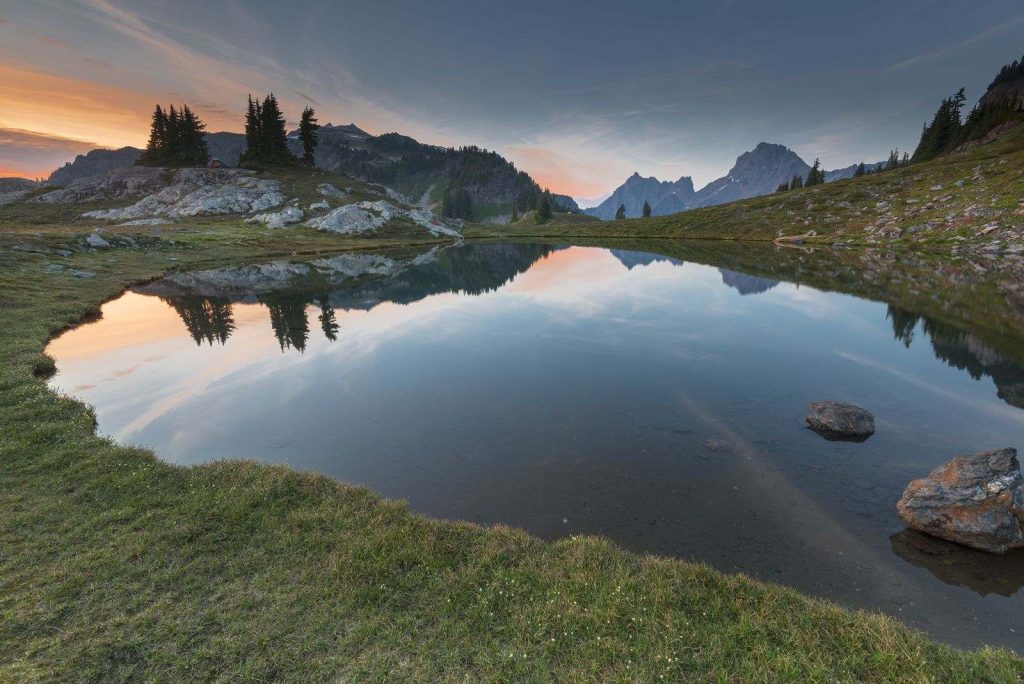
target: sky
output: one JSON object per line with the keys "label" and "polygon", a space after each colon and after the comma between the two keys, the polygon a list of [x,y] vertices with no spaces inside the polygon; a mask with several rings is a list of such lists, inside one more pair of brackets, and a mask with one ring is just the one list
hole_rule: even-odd
{"label": "sky", "polygon": [[913,151],[922,125],[943,98],[964,86],[972,104],[1002,65],[1024,54],[1024,3],[1019,0],[861,0],[857,2],[785,0],[635,1],[349,0],[345,1],[209,0],[0,0],[0,175],[45,176],[60,164],[93,147],[144,146],[154,102],[188,103],[212,130],[241,131],[247,93],[275,92],[291,122],[306,104],[315,107],[321,123],[355,123],[372,134],[397,131],[434,145],[476,145],[498,151],[543,184],[588,205],[607,194],[634,172],[671,180],[689,174],[698,188],[729,170],[738,155],[762,141],[786,144],[809,162],[819,156],[826,169],[885,158],[892,147]]}

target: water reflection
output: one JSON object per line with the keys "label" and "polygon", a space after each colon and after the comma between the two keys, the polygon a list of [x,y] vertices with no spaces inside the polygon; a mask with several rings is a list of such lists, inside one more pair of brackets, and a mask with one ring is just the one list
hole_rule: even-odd
{"label": "water reflection", "polygon": [[[914,299],[938,269],[899,264],[900,289],[880,287],[888,272],[862,254],[814,255],[750,250],[665,254],[534,244],[471,244],[448,248],[345,254],[308,262],[278,262],[170,275],[104,306],[102,320],[66,334],[49,347],[59,371],[53,383],[93,405],[102,432],[184,464],[236,456],[285,463],[370,487],[427,515],[520,526],[544,538],[600,533],[634,549],[705,561],[717,568],[777,581],[857,607],[885,611],[943,638],[970,646],[985,642],[1021,647],[1009,627],[1018,623],[1024,599],[1014,567],[977,563],[895,533],[903,527],[893,508],[906,483],[958,452],[1021,444],[1024,416],[1014,399],[1020,376],[1012,325],[1000,329],[1000,317],[952,303],[970,284]],[[876,414],[878,432],[863,444],[825,441],[803,427],[808,402],[828,399],[858,403]],[[952,323],[943,310],[986,324]]]}
{"label": "water reflection", "polygon": [[293,349],[301,353],[307,347],[310,329],[306,308],[314,304],[320,311],[317,317],[324,337],[331,342],[338,340],[337,310],[369,309],[383,302],[408,304],[441,292],[462,292],[476,296],[495,291],[557,248],[541,245],[480,244],[464,246],[456,250],[431,249],[426,252],[404,256],[388,255],[348,254],[306,263],[257,265],[173,275],[160,281],[137,288],[140,293],[157,295],[174,308],[197,344],[226,343],[235,328],[232,316],[232,302],[250,302],[254,299],[268,309],[270,325],[282,351]]}
{"label": "water reflection", "polygon": [[[226,343],[235,328],[231,301],[249,302],[253,298],[268,309],[270,326],[282,350],[305,351],[310,331],[307,307],[319,307],[317,318],[324,337],[331,342],[338,340],[337,309],[366,309],[385,301],[407,304],[443,291],[478,295],[497,290],[558,247],[527,245],[481,244],[446,250],[435,249],[406,258],[377,255],[346,255],[283,268],[279,265],[255,266],[179,275],[137,289],[140,293],[155,294],[174,308],[196,343]],[[977,379],[992,377],[1000,399],[1013,406],[1024,409],[1024,367],[1006,357],[969,332],[895,304],[888,304],[886,315],[896,339],[909,349],[919,331],[930,340],[934,355]],[[719,267],[722,282],[743,296],[764,293],[779,285],[780,281]],[[681,267],[686,262],[655,254],[623,250],[609,250],[627,270],[658,263]],[[192,291],[176,295],[160,293]]]}
{"label": "water reflection", "polygon": [[914,340],[918,326],[930,340],[935,356],[945,361],[952,367],[965,371],[976,381],[989,376],[997,387],[997,396],[1010,405],[1024,409],[1024,367],[1005,357],[973,334],[932,318],[908,311],[891,303],[888,307],[887,317],[891,321],[895,338],[909,348]]}
{"label": "water reflection", "polygon": [[982,552],[914,531],[907,529],[894,534],[890,539],[894,553],[907,562],[926,569],[934,576],[947,584],[968,588],[982,596],[996,594],[1007,597],[1013,596],[1024,584],[1024,550],[1012,551],[1002,555]]}
{"label": "water reflection", "polygon": [[161,297],[162,301],[166,302],[178,313],[190,334],[197,344],[201,345],[204,341],[211,345],[216,341],[224,345],[235,328],[231,303],[226,298],[218,297],[187,296]]}

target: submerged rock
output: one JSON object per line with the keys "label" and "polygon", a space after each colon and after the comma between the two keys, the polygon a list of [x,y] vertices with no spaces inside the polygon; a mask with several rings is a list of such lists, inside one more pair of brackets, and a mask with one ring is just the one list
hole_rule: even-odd
{"label": "submerged rock", "polygon": [[970,455],[957,456],[930,472],[928,476],[909,483],[896,507],[902,520],[911,528],[980,550],[1003,554],[1011,548],[1024,548],[1024,485],[1015,449],[1006,448]]}
{"label": "submerged rock", "polygon": [[829,401],[811,403],[809,406],[812,411],[806,418],[808,427],[829,440],[856,441],[863,441],[875,432],[874,416],[864,409],[853,405]]}
{"label": "submerged rock", "polygon": [[733,446],[729,441],[718,438],[709,438],[702,443],[704,448],[714,452],[727,452],[732,450]]}

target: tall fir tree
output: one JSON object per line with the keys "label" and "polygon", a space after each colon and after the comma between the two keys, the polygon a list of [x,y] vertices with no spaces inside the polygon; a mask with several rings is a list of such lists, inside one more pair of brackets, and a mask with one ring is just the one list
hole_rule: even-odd
{"label": "tall fir tree", "polygon": [[314,163],[314,154],[318,141],[318,136],[317,131],[319,127],[318,121],[315,116],[315,112],[312,108],[307,106],[302,113],[299,129],[299,136],[303,146],[303,162],[311,167]]}
{"label": "tall fir tree", "polygon": [[539,223],[543,223],[551,219],[553,211],[552,208],[552,199],[549,191],[545,190],[541,195],[538,203],[537,212],[537,220]]}
{"label": "tall fir tree", "polygon": [[854,177],[861,177],[866,175],[866,167],[864,162],[860,162],[857,166],[854,172]]}
{"label": "tall fir tree", "polygon": [[205,138],[205,125],[187,105],[182,105],[179,116],[179,137],[177,155],[180,164],[187,166],[198,166],[205,165],[209,159],[208,147]]}
{"label": "tall fir tree", "polygon": [[625,208],[624,204],[620,204],[616,212],[615,216],[615,220],[622,220],[626,218],[625,212]]}
{"label": "tall fir tree", "polygon": [[642,209],[642,217],[650,217],[652,212],[651,207],[646,199]]}
{"label": "tall fir tree", "polygon": [[137,164],[145,166],[162,166],[167,149],[167,118],[161,106],[157,104],[153,113],[149,138],[145,149],[138,159]]}
{"label": "tall fir tree", "polygon": [[824,173],[821,167],[820,159],[816,158],[814,163],[808,173],[807,178],[804,184],[805,187],[809,187],[822,184],[825,182]]}

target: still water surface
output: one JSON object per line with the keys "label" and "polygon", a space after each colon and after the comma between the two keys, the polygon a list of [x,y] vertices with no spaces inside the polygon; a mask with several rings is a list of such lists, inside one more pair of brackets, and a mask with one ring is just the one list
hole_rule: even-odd
{"label": "still water surface", "polygon": [[[576,534],[603,534],[632,549],[704,561],[723,571],[745,573],[854,606],[883,611],[958,645],[999,644],[1024,652],[1024,553],[993,557],[905,531],[893,508],[905,484],[953,455],[1006,446],[1024,447],[1024,370],[970,334],[890,305],[650,254],[593,248],[483,243],[407,255],[345,255],[307,264],[276,264],[181,275],[127,293],[103,307],[103,318],[54,340],[49,350],[58,363],[54,386],[95,406],[101,434],[153,449],[168,461],[187,464],[237,456],[287,464],[364,485],[430,516],[519,526],[547,539]],[[808,402],[827,399],[854,402],[875,413],[878,432],[864,443],[829,442],[803,427]]]}

